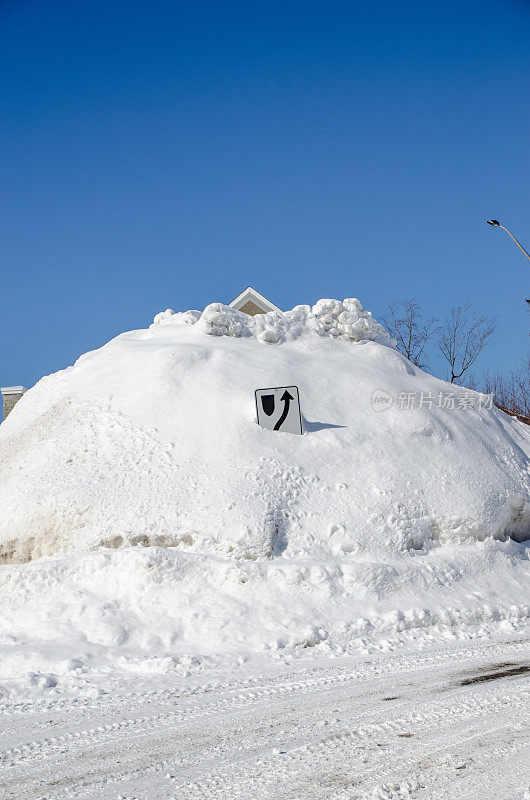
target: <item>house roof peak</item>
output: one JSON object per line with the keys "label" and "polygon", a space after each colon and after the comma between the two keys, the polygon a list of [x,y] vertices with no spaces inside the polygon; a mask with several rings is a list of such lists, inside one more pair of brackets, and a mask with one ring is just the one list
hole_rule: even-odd
{"label": "house roof peak", "polygon": [[278,307],[272,303],[250,285],[228,304],[228,306],[253,316],[257,314],[266,313],[273,311],[281,311]]}

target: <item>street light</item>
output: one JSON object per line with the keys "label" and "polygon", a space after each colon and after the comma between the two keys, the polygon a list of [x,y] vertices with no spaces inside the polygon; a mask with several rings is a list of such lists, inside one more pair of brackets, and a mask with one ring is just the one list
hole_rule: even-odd
{"label": "street light", "polygon": [[494,219],[489,219],[491,220],[487,220],[487,224],[488,224],[494,227],[499,227],[506,231],[508,234],[521,250],[530,261],[530,255],[505,226],[501,225],[499,221]]}

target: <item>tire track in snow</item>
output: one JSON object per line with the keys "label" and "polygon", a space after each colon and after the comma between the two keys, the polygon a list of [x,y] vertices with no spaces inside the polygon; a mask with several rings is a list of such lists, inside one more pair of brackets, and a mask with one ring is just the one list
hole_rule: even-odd
{"label": "tire track in snow", "polygon": [[[39,756],[39,752],[46,751],[49,755],[53,749],[78,742],[91,743],[113,739],[122,731],[139,733],[146,728],[169,726],[184,721],[189,717],[205,716],[243,707],[256,701],[269,700],[289,694],[332,688],[344,683],[354,683],[383,675],[396,675],[408,672],[423,671],[428,668],[455,661],[460,662],[477,659],[477,650],[487,650],[491,658],[499,652],[506,658],[509,650],[513,655],[524,647],[524,643],[515,643],[510,646],[468,648],[464,654],[460,651],[435,653],[420,658],[416,655],[412,657],[400,656],[393,659],[380,659],[375,662],[336,668],[331,671],[315,667],[300,674],[296,672],[281,676],[281,683],[272,679],[265,685],[258,683],[259,679],[251,678],[240,683],[236,681],[174,693],[154,692],[143,702],[152,705],[157,701],[172,702],[193,699],[205,694],[223,691],[241,693],[235,697],[231,696],[202,705],[172,711],[126,719],[116,722],[84,728],[64,734],[31,741],[0,752],[0,764],[8,762],[15,757],[20,761]],[[129,709],[141,695],[125,695],[123,699]],[[91,711],[102,712],[100,704],[93,701],[91,705],[84,706]],[[118,711],[110,699],[105,705],[112,705],[112,712]],[[46,706],[44,710],[49,714],[55,707]]]}
{"label": "tire track in snow", "polygon": [[[202,750],[194,754],[181,747],[179,737],[197,727],[205,730],[215,724],[222,725],[223,746],[213,748],[210,763],[233,757],[233,742],[229,740],[231,716],[240,720],[259,719],[285,709],[289,702],[307,703],[308,693],[328,701],[329,708],[348,697],[356,703],[356,716],[363,701],[370,709],[362,709],[363,717],[377,718],[387,709],[374,694],[393,691],[388,686],[388,677],[406,679],[404,686],[435,689],[448,675],[437,673],[458,661],[458,673],[452,673],[453,689],[457,689],[462,670],[472,668],[476,671],[490,668],[495,658],[514,658],[524,645],[519,642],[511,644],[476,646],[462,650],[394,657],[354,666],[318,667],[281,675],[282,683],[273,684],[274,678],[266,680],[265,685],[256,685],[256,679],[228,683],[236,688],[229,697],[168,712],[146,715],[102,725],[96,725],[5,750],[4,772],[7,784],[14,788],[13,798],[36,798],[37,793],[25,794],[29,776],[50,789],[54,783],[69,786],[58,794],[46,794],[46,800],[57,797],[86,796],[86,792],[96,788],[95,799],[106,795],[107,783],[114,784],[130,780],[163,779],[162,771],[175,771],[175,740],[182,752],[177,767],[180,773],[201,771],[204,763],[204,742],[198,741]],[[190,690],[187,700],[202,699],[214,690],[209,686]],[[74,763],[80,776],[88,774],[91,780],[77,783],[71,769]],[[290,720],[289,739],[296,744],[297,731]],[[160,760],[160,751],[166,749],[170,743],[172,757]],[[117,773],[115,767],[125,759],[129,762],[128,768]],[[349,695],[350,686],[358,692],[367,689],[363,697]],[[246,759],[251,757],[254,737],[250,736]],[[243,747],[236,747],[236,758],[241,760]],[[149,761],[143,757],[148,749],[154,757]],[[373,729],[372,737],[385,730],[378,727]],[[167,692],[153,692],[154,697],[167,696]],[[281,731],[280,747],[285,740],[285,731]],[[176,701],[187,702],[173,692]],[[335,734],[322,740],[332,742]],[[97,776],[94,767],[96,763],[101,774]],[[157,796],[146,793],[141,799]],[[487,696],[495,696],[495,686]],[[345,737],[340,731],[337,741]],[[428,680],[420,677],[426,672]],[[487,702],[484,713],[488,713]]]}
{"label": "tire track in snow", "polygon": [[[295,746],[282,755],[284,760],[281,767],[281,773],[290,776],[289,766],[305,764],[313,770],[320,761],[340,758],[341,754],[362,743],[370,742],[377,736],[398,736],[403,728],[414,724],[418,727],[429,728],[449,719],[451,725],[456,720],[485,716],[502,709],[516,709],[522,704],[523,699],[517,691],[500,697],[492,690],[484,697],[447,706],[446,701],[437,701],[434,711],[416,712],[384,722],[368,723],[353,729],[341,730],[319,739],[310,746]],[[258,762],[263,767],[256,773],[253,763],[247,764],[248,756],[252,757],[252,752],[242,758],[241,747],[236,748],[236,755],[239,763],[243,762],[243,773],[233,769],[233,755],[230,751],[231,740],[228,752],[224,754],[223,760],[230,764],[227,771],[214,773],[208,765],[208,779],[196,781],[191,785],[185,784],[179,786],[179,800],[203,798],[205,791],[214,798],[232,796],[234,778],[238,786],[245,786],[249,774],[254,775],[252,783],[262,785],[271,769],[278,766],[279,756]],[[150,776],[160,779],[164,770],[175,770],[175,758],[149,764],[148,768],[127,770],[105,776],[101,782],[114,784],[126,781],[137,782]],[[79,791],[84,797],[88,781],[84,780],[77,784],[71,784],[59,794],[46,795],[47,800],[74,795]],[[178,766],[179,771],[197,767],[197,755],[193,753],[191,758],[180,759]],[[99,798],[103,789],[99,780],[89,788],[97,792],[89,796]],[[144,734],[151,738],[160,734],[160,730],[156,729]],[[153,751],[153,743],[136,740],[134,744],[142,746],[150,744]],[[381,705],[372,712],[372,716],[381,716]],[[213,793],[214,785],[220,783],[219,794]],[[377,774],[383,775],[386,770],[374,767]],[[338,700],[335,696],[329,699],[333,706]],[[114,747],[112,753],[123,754]],[[214,753],[217,758],[223,753]],[[124,741],[130,743],[128,735]],[[92,759],[99,755],[92,753]]]}
{"label": "tire track in snow", "polygon": [[[253,676],[245,679],[207,683],[189,688],[171,690],[128,692],[118,696],[108,693],[90,698],[65,697],[53,698],[40,698],[30,701],[14,701],[0,700],[0,713],[4,721],[9,715],[16,716],[42,710],[46,713],[67,709],[70,713],[73,706],[77,712],[92,711],[99,707],[107,706],[114,711],[120,708],[143,704],[150,705],[155,702],[176,697],[182,699],[213,692],[236,690],[255,687],[256,682],[274,683],[278,680],[276,676],[264,678]],[[345,656],[346,665],[335,664],[326,667],[326,671],[332,673],[345,673],[349,676],[355,671],[360,678],[379,669],[381,674],[395,668],[394,663],[400,667],[420,665],[421,669],[428,666],[436,666],[441,663],[479,657],[486,652],[490,653],[492,658],[501,655],[505,658],[508,652],[526,652],[528,647],[528,639],[522,638],[514,641],[479,643],[463,646],[459,642],[454,650],[443,649],[437,646],[430,652],[426,651],[410,655],[388,653],[384,656],[374,652],[369,659],[358,663],[349,656]],[[323,667],[319,664],[296,670],[282,672],[280,677],[284,680],[296,679],[301,676],[310,676],[321,673]]]}
{"label": "tire track in snow", "polygon": [[[440,800],[443,792],[449,791],[449,796],[455,797],[454,788],[448,788],[449,779],[459,774],[468,776],[470,773],[458,772],[472,767],[474,773],[484,773],[493,758],[498,763],[499,759],[514,752],[514,740],[506,741],[514,732],[512,720],[508,720],[505,724],[482,730],[476,730],[476,721],[472,722],[471,731],[467,736],[454,738],[447,742],[447,733],[443,737],[443,742],[426,750],[423,742],[416,742],[412,752],[404,754],[387,753],[376,763],[371,764],[368,770],[364,764],[362,770],[362,779],[355,783],[356,794],[352,795],[350,790],[347,795],[348,800],[367,798],[365,791],[369,791],[368,797],[400,800],[413,794],[417,790],[424,788],[430,797],[435,797]],[[487,737],[490,750],[477,756],[476,741]],[[330,794],[326,793],[326,800],[344,800],[345,796],[343,789]],[[304,797],[303,786],[300,786],[299,800]],[[471,800],[467,786],[465,800]],[[433,792],[433,782],[439,784]],[[311,790],[311,796],[314,797],[314,786]],[[520,770],[522,778],[526,772]],[[521,733],[520,725],[516,732]],[[474,745],[474,749],[470,750],[470,745]],[[440,779],[440,772],[444,773]]]}
{"label": "tire track in snow", "polygon": [[[293,794],[293,786],[299,773],[314,774],[318,766],[336,762],[349,763],[345,753],[356,747],[360,749],[368,742],[376,737],[397,736],[405,728],[415,728],[415,736],[421,735],[422,730],[445,724],[451,726],[465,719],[473,719],[473,733],[448,744],[442,744],[428,750],[422,749],[422,742],[415,742],[414,746],[424,759],[442,751],[459,748],[465,740],[472,740],[497,730],[499,726],[485,731],[476,731],[476,717],[483,715],[489,717],[493,713],[521,708],[527,699],[519,692],[515,691],[501,697],[479,698],[468,700],[448,706],[443,702],[438,702],[430,712],[414,712],[383,723],[374,723],[340,731],[308,745],[296,747],[250,764],[229,765],[213,773],[206,773],[201,779],[175,785],[173,789],[178,800],[203,800],[206,795],[211,800],[259,796],[254,793],[259,786],[260,796],[280,798],[284,796],[279,784],[288,783],[291,788],[285,787],[289,797],[301,798],[305,795]],[[368,768],[362,765],[363,784],[370,783],[371,778],[380,779],[395,773],[396,766],[387,764],[390,757],[386,754]],[[350,799],[352,790],[361,791],[363,786],[354,787],[352,778],[348,795],[344,795],[344,789],[331,793],[329,788],[321,786],[318,795],[333,800],[346,796]],[[408,752],[404,757],[398,757],[395,762],[406,760],[411,768],[414,762]],[[311,798],[316,797],[315,792],[319,787],[312,781]],[[267,785],[271,790],[271,794],[262,794]],[[509,729],[511,724],[508,720],[504,728]]]}

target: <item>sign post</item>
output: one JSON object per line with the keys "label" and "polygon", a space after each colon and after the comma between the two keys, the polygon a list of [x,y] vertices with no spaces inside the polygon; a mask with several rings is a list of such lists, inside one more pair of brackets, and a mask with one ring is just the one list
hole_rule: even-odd
{"label": "sign post", "polygon": [[271,430],[292,433],[301,435],[303,432],[298,388],[295,386],[289,386],[255,390],[255,395],[258,424],[262,427]]}

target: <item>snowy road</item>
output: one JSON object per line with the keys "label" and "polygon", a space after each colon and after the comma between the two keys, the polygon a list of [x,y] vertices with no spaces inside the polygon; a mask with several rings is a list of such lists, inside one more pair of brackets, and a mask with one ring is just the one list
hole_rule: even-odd
{"label": "snowy road", "polygon": [[248,671],[233,679],[175,689],[169,678],[157,678],[156,689],[104,695],[92,700],[44,700],[3,706],[0,740],[0,798],[13,800],[78,798],[96,800],[111,798],[198,800],[321,799],[338,800],[358,798],[452,800],[522,799],[529,785],[527,739],[528,643],[516,638],[363,660],[345,659],[269,667],[259,678]]}

